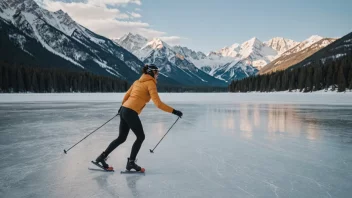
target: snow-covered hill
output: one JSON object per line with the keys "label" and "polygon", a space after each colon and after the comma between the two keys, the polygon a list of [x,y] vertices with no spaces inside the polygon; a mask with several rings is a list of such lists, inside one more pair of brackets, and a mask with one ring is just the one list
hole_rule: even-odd
{"label": "snow-covered hill", "polygon": [[294,47],[298,44],[300,43],[293,40],[280,37],[276,37],[274,38],[273,38],[268,41],[264,42],[264,44],[272,48],[277,51],[279,55],[280,55],[286,51],[289,50]]}
{"label": "snow-covered hill", "polygon": [[326,38],[319,41],[315,43],[309,47],[305,49],[307,54],[311,51],[318,49],[315,53],[302,61],[289,68],[294,68],[303,67],[311,65],[326,65],[330,63],[332,61],[334,61],[338,59],[352,57],[352,32],[344,36],[339,39],[328,39]]}
{"label": "snow-covered hill", "polygon": [[324,38],[320,36],[312,36],[298,44],[296,46],[285,52],[282,55],[260,70],[259,74],[263,74],[277,71],[286,69],[291,66],[296,64],[302,61],[316,52],[321,49],[324,48],[336,40],[337,39],[328,38]]}

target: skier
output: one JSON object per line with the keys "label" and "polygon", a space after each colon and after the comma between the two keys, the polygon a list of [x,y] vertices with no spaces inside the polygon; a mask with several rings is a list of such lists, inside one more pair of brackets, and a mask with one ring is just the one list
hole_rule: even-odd
{"label": "skier", "polygon": [[119,134],[118,138],[111,142],[109,146],[106,149],[101,155],[97,157],[95,163],[101,163],[105,170],[112,171],[114,167],[111,167],[105,162],[108,155],[116,148],[126,140],[130,129],[133,131],[137,138],[133,144],[130,156],[127,162],[126,168],[129,172],[132,168],[139,172],[143,172],[146,170],[142,168],[135,163],[136,157],[145,138],[145,135],[143,129],[142,124],[138,115],[139,115],[145,106],[147,102],[151,99],[158,108],[162,110],[176,115],[182,118],[183,112],[176,110],[165,104],[161,101],[158,94],[156,85],[158,76],[158,67],[154,64],[149,65],[145,65],[142,70],[143,72],[139,80],[136,80],[129,89],[123,98],[122,105],[119,110],[120,118]]}

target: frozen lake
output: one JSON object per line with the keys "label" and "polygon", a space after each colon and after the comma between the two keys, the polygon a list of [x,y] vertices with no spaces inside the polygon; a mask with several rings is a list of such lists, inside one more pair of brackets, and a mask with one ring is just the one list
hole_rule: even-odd
{"label": "frozen lake", "polygon": [[149,152],[156,144],[178,117],[159,110],[150,102],[141,114],[146,138],[138,155],[138,164],[146,168],[146,175],[121,175],[119,171],[124,170],[135,136],[131,130],[126,142],[116,149],[110,156],[108,163],[114,166],[116,172],[89,171],[87,167],[96,168],[89,162],[98,156],[118,134],[119,118],[115,119],[75,147],[65,155],[62,150],[71,146],[115,115],[119,107],[123,94],[12,94],[0,95],[0,197],[44,197],[100,197],[237,197],[241,198],[252,197],[341,197],[350,198],[352,193],[352,94],[317,93],[311,94],[161,94],[161,98],[168,104],[184,113],[184,118],[179,120],[156,149],[154,155]]}

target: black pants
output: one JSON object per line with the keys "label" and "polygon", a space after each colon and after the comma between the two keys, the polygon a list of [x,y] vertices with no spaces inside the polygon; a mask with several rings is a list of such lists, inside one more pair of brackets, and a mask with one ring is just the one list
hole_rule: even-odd
{"label": "black pants", "polygon": [[110,144],[105,151],[107,157],[107,155],[108,155],[116,148],[121,144],[126,141],[130,128],[133,131],[137,138],[134,143],[131,150],[130,159],[135,160],[138,153],[143,142],[145,138],[145,135],[143,129],[142,124],[138,115],[138,113],[128,108],[122,107],[120,113],[120,119],[119,134],[118,138],[111,142]]}

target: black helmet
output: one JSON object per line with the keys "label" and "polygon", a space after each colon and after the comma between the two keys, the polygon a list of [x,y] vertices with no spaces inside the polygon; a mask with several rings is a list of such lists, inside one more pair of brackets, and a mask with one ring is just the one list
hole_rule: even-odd
{"label": "black helmet", "polygon": [[154,64],[149,64],[147,69],[147,73],[149,73],[153,71],[157,71],[158,73],[158,67]]}
{"label": "black helmet", "polygon": [[154,64],[148,64],[150,65],[145,65],[144,69],[144,73],[151,75],[153,78],[154,76],[154,71],[158,72],[159,71],[158,67]]}

